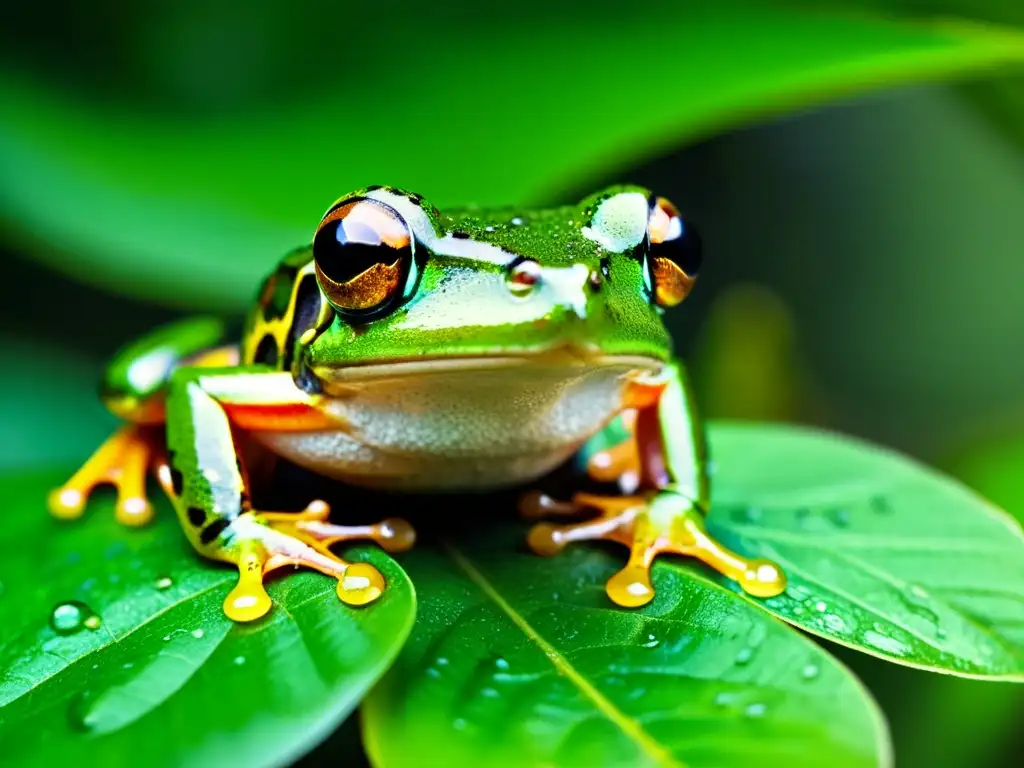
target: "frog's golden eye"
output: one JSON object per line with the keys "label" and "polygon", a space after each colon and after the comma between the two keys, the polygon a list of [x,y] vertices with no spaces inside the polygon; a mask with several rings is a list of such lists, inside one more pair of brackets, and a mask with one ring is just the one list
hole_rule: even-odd
{"label": "frog's golden eye", "polygon": [[660,306],[671,307],[683,301],[693,287],[702,262],[701,242],[694,228],[686,224],[673,204],[664,198],[659,197],[654,200],[651,206],[648,228],[649,251],[648,255],[655,302]]}
{"label": "frog's golden eye", "polygon": [[360,198],[343,201],[328,211],[321,222],[313,239],[313,253],[317,279],[327,300],[341,313],[368,319],[394,306],[415,280],[414,241],[404,220],[394,209],[375,200]]}

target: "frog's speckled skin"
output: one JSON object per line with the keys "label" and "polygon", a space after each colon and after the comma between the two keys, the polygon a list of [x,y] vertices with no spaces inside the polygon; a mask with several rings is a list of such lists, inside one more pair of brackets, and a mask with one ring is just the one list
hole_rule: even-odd
{"label": "frog's speckled skin", "polygon": [[[402,520],[355,528],[331,524],[325,503],[315,501],[301,514],[253,511],[236,440],[251,440],[304,466],[350,483],[408,490],[487,489],[536,479],[570,457],[620,414],[631,428],[628,440],[590,456],[588,471],[599,479],[616,479],[634,495],[605,497],[577,494],[569,505],[534,495],[524,498],[524,512],[537,515],[594,509],[599,517],[569,526],[535,525],[528,542],[539,553],[552,554],[571,541],[602,537],[631,547],[630,563],[607,585],[610,598],[622,605],[641,605],[653,597],[648,568],[658,551],[695,555],[733,578],[754,595],[778,594],[785,578],[772,563],[746,560],[714,543],[702,526],[709,496],[704,441],[682,367],[673,361],[660,307],[682,301],[692,284],[697,266],[677,256],[688,230],[670,205],[638,187],[620,185],[588,197],[578,205],[539,211],[508,209],[437,211],[420,196],[381,186],[358,190],[332,206],[320,227],[338,233],[289,253],[264,283],[249,314],[239,346],[220,347],[220,325],[199,319],[160,330],[123,351],[110,366],[103,388],[104,401],[130,425],[110,439],[51,500],[51,510],[63,517],[79,516],[91,487],[104,481],[119,485],[118,516],[135,525],[152,515],[141,480],[147,465],[154,466],[192,544],[204,555],[237,564],[240,581],[224,607],[237,621],[259,618],[271,607],[261,581],[267,572],[283,565],[309,565],[339,579],[338,595],[351,605],[373,601],[385,585],[371,565],[345,563],[327,548],[336,541],[371,537],[393,552],[412,546],[413,532]],[[340,283],[331,275],[341,259],[363,259],[372,258]]]}

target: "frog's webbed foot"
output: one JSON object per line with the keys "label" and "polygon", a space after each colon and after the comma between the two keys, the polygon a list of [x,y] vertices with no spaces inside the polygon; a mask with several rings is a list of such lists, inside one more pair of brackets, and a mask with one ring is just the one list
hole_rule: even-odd
{"label": "frog's webbed foot", "polygon": [[415,540],[414,529],[403,520],[389,519],[373,525],[341,526],[328,522],[329,506],[321,501],[314,501],[301,513],[247,512],[230,523],[230,535],[216,556],[236,563],[239,569],[239,582],[225,600],[224,609],[229,618],[238,621],[252,621],[266,614],[272,604],[263,585],[264,576],[279,568],[306,566],[337,579],[337,596],[348,605],[365,605],[377,599],[384,590],[385,582],[379,571],[368,563],[349,563],[331,552],[330,546],[340,541],[372,540],[389,552],[400,552],[411,548]]}
{"label": "frog's webbed foot", "polygon": [[701,514],[686,497],[667,489],[634,496],[608,497],[582,493],[575,494],[570,502],[558,502],[540,493],[526,494],[519,504],[524,516],[535,518],[556,515],[579,515],[590,509],[599,513],[596,517],[575,524],[555,525],[545,522],[536,523],[528,535],[528,545],[538,554],[548,556],[559,553],[568,543],[587,540],[607,540],[617,542],[631,548],[627,565],[607,581],[606,590],[611,601],[626,607],[639,607],[653,599],[654,593],[650,578],[650,569],[657,554],[669,553],[696,557],[724,575],[735,580],[748,593],[757,597],[769,597],[779,594],[785,589],[786,579],[781,569],[767,560],[745,558],[721,545],[708,534]]}
{"label": "frog's webbed foot", "polygon": [[146,479],[153,455],[153,445],[150,435],[154,429],[138,425],[130,425],[122,428],[109,437],[65,484],[51,492],[48,499],[49,510],[56,518],[73,519],[80,517],[93,490],[100,485],[113,485],[117,491],[116,518],[123,525],[138,526],[148,523],[153,518],[153,509],[146,494]]}

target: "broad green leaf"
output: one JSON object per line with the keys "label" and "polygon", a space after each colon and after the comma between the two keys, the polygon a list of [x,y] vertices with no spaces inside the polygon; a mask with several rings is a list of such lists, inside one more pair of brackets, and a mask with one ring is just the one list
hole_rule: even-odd
{"label": "broad green leaf", "polygon": [[[321,7],[312,16],[320,28],[338,30],[331,78],[323,76],[322,57],[309,57],[311,89],[291,89],[277,101],[218,114],[130,108],[114,99],[90,102],[33,78],[0,72],[0,214],[41,259],[83,280],[173,305],[239,310],[251,296],[257,280],[284,250],[309,238],[318,216],[337,195],[364,184],[389,183],[416,189],[438,204],[513,203],[554,197],[568,189],[579,189],[682,143],[772,113],[818,104],[840,96],[907,82],[967,76],[1024,61],[1024,33],[962,21],[909,21],[876,14],[811,10],[750,0],[704,1],[658,5],[597,4],[583,13],[553,12],[549,3],[526,3],[496,25],[487,14],[430,12],[418,18],[419,4],[388,7],[397,24],[384,24],[346,4]],[[184,71],[194,48],[169,25],[160,37],[165,55],[180,56]]]}
{"label": "broad green leaf", "polygon": [[68,764],[85,759],[92,765],[131,765],[141,759],[153,766],[244,764],[258,766],[285,765],[319,742],[342,721],[396,656],[413,622],[413,588],[398,566],[376,549],[359,551],[383,571],[390,587],[377,603],[357,611],[338,602],[333,581],[316,573],[289,573],[268,587],[276,605],[268,617],[252,625],[235,625],[223,616],[221,603],[238,576],[231,568],[202,561],[187,544],[167,503],[159,503],[156,523],[141,529],[125,529],[115,524],[110,499],[93,503],[82,521],[63,523],[50,519],[44,508],[46,492],[64,477],[50,473],[3,478],[4,526],[0,536],[0,622],[4,628],[0,649],[0,735],[5,762],[22,766]]}
{"label": "broad green leaf", "polygon": [[808,429],[720,424],[711,431],[714,467],[710,529],[725,542],[746,554],[773,559],[788,573],[789,586],[784,595],[759,602],[775,614],[815,634],[903,664],[952,674],[1000,679],[1024,680],[1024,537],[1017,522],[963,485],[896,453],[855,440]]}
{"label": "broad green leaf", "polygon": [[478,529],[413,553],[404,563],[417,586],[418,614],[413,633],[394,666],[368,697],[363,708],[364,742],[376,768],[429,765],[462,766],[733,766],[746,764],[800,766],[864,766],[889,764],[887,732],[876,706],[854,677],[820,648],[765,613],[701,577],[666,567],[657,568],[658,597],[640,612],[613,607],[604,595],[603,583],[621,564],[619,558],[592,547],[575,547],[550,560],[522,552],[523,527],[490,519]]}

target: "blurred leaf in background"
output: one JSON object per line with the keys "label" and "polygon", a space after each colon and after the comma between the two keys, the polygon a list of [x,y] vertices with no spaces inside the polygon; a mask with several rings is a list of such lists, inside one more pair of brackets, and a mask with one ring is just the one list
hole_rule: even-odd
{"label": "blurred leaf in background", "polygon": [[[71,49],[71,64],[84,56],[93,66],[56,85],[9,64],[0,80],[0,105],[6,117],[0,130],[0,213],[51,267],[112,289],[178,306],[240,311],[277,253],[309,238],[316,215],[343,191],[374,182],[415,188],[437,204],[522,202],[545,198],[739,121],[885,85],[969,74],[1024,60],[1024,33],[954,21],[914,23],[880,14],[812,11],[750,0],[632,5],[596,3],[585,12],[534,2],[496,20],[472,6],[439,6],[423,17],[392,6],[389,13],[410,23],[380,25],[375,6],[306,2],[284,11],[234,14],[243,4],[208,6],[193,2],[130,14],[125,29],[102,31],[142,65],[116,77],[100,99],[83,99],[115,66],[79,44]],[[82,38],[101,16],[72,8],[62,34]]]}

